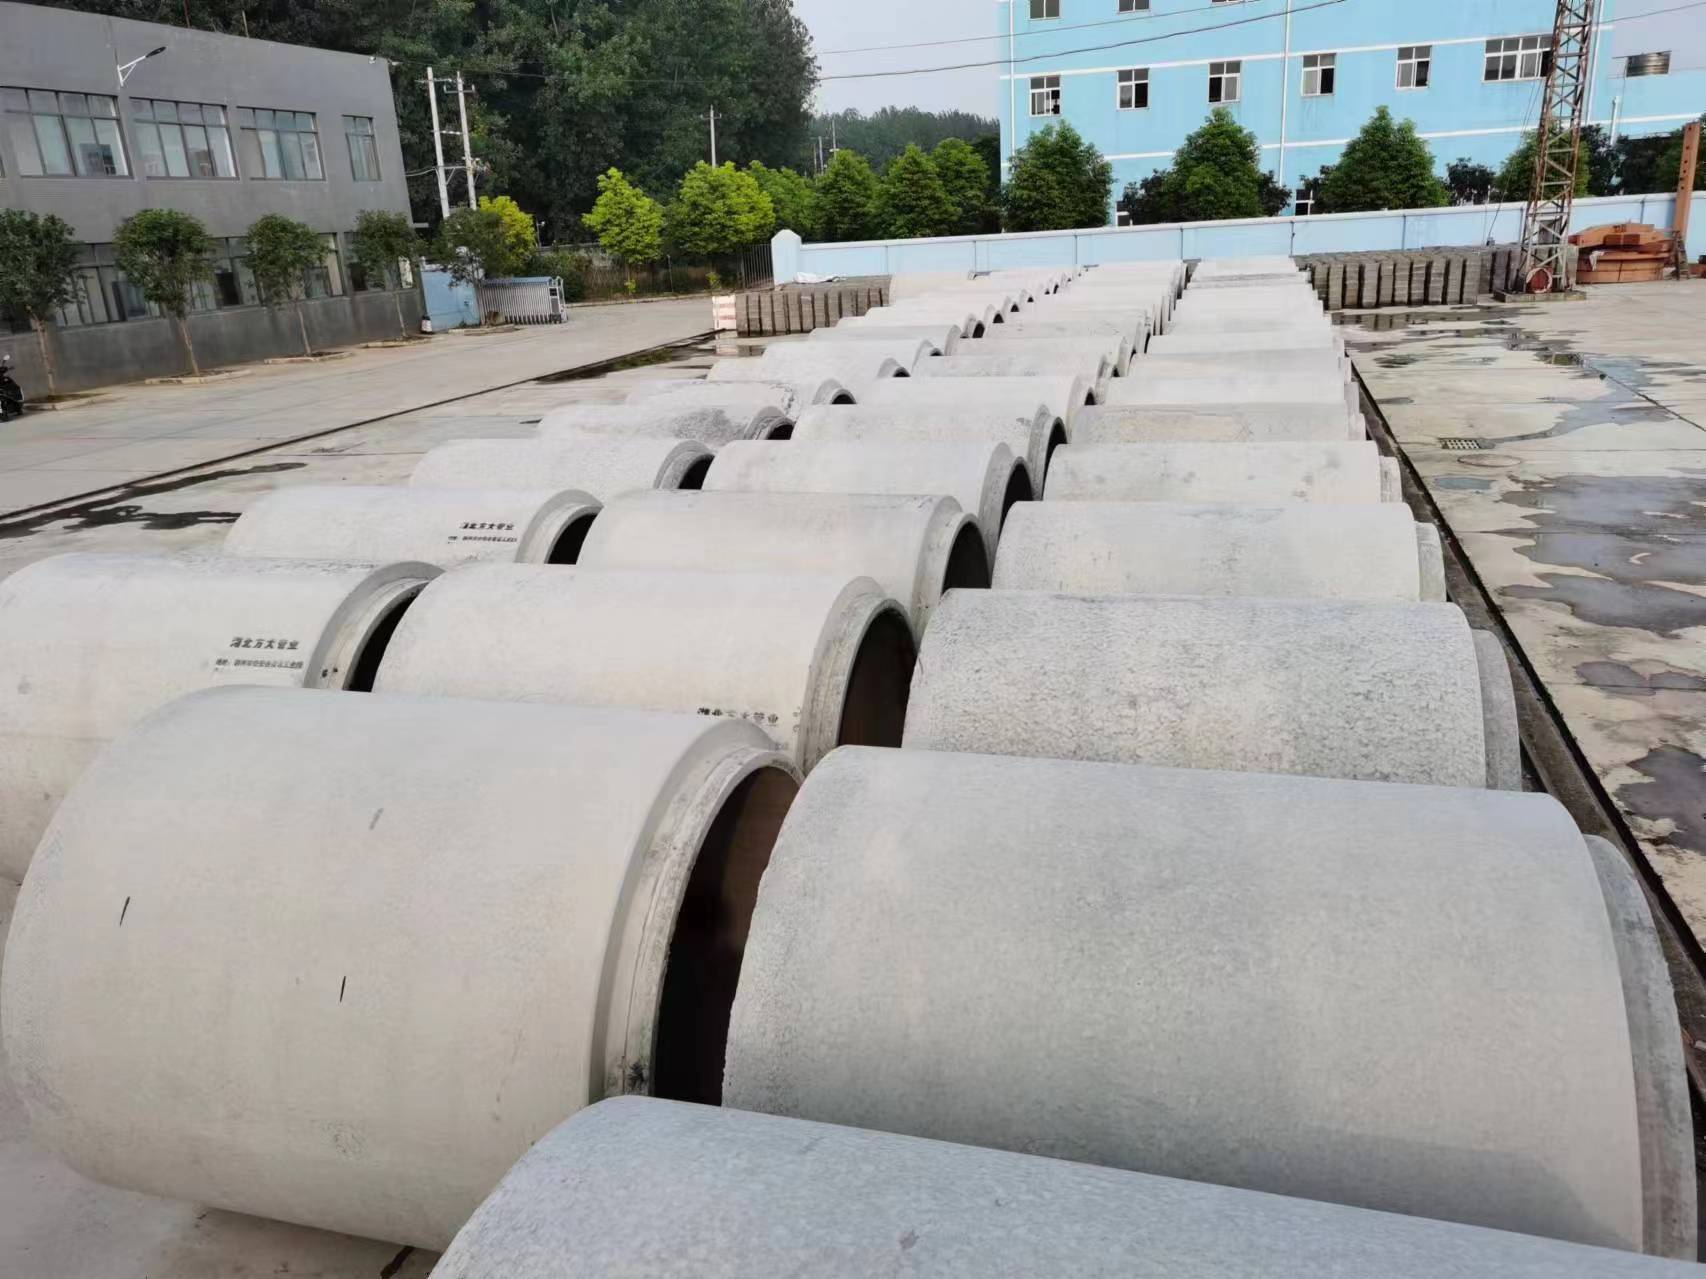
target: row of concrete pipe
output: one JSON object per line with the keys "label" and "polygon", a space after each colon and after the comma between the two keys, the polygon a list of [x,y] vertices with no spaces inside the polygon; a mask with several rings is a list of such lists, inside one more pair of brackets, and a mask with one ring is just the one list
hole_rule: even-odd
{"label": "row of concrete pipe", "polygon": [[625,404],[554,409],[530,439],[458,441],[426,454],[406,487],[283,488],[252,505],[211,557],[62,555],[0,580],[0,870],[23,881],[0,993],[7,1056],[38,1135],[83,1174],[133,1189],[439,1249],[441,1276],[1128,1272],[1219,1275],[1654,1274],[1695,1248],[1692,1131],[1671,988],[1639,883],[1616,848],[1582,836],[1551,797],[1525,793],[1504,652],[1447,601],[1438,532],[1415,521],[1365,427],[1341,342],[1288,260],[1140,264],[896,283],[893,304],[689,381],[644,384]]}

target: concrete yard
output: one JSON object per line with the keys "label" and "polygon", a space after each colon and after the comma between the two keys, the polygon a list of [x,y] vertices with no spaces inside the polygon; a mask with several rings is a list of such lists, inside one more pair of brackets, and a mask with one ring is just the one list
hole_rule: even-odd
{"label": "concrete yard", "polygon": [[1578,746],[1699,943],[1706,943],[1706,590],[1706,282],[1595,286],[1583,302],[1365,314],[1343,332],[1366,385]]}

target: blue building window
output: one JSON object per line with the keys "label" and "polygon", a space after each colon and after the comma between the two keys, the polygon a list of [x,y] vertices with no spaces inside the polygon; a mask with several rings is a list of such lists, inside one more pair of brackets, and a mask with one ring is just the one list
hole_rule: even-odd
{"label": "blue building window", "polygon": [[1060,0],[1030,0],[1030,17],[1033,21],[1037,20],[1058,19],[1060,15]]}
{"label": "blue building window", "polygon": [[1489,82],[1542,79],[1550,72],[1552,35],[1548,33],[1487,40],[1485,48],[1484,80]]}
{"label": "blue building window", "polygon": [[1149,72],[1147,68],[1121,69],[1117,74],[1117,105],[1120,110],[1146,109],[1149,104]]}
{"label": "blue building window", "polygon": [[1241,60],[1209,62],[1208,100],[1211,104],[1239,102],[1241,98]]}
{"label": "blue building window", "polygon": [[1047,116],[1057,116],[1061,114],[1060,75],[1046,75],[1030,77],[1030,113],[1032,117]]}
{"label": "blue building window", "polygon": [[1431,72],[1431,45],[1400,46],[1397,56],[1396,88],[1400,90],[1424,88],[1428,86]]}
{"label": "blue building window", "polygon": [[1302,66],[1302,96],[1329,96],[1333,94],[1336,68],[1336,54],[1330,53],[1304,55]]}
{"label": "blue building window", "polygon": [[1150,7],[1149,0],[1119,0],[1118,7],[1118,12],[1122,13],[1141,12],[1148,11]]}

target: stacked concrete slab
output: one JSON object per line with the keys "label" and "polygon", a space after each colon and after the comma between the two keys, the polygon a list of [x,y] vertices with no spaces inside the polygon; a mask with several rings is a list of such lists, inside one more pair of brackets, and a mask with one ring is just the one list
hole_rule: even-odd
{"label": "stacked concrete slab", "polygon": [[[1447,601],[1439,536],[1401,503],[1396,468],[1367,438],[1344,349],[1289,259],[1149,263],[895,280],[892,305],[610,405],[555,409],[532,439],[446,445],[403,488],[283,494],[238,523],[219,572],[267,599],[314,570],[386,597],[300,604],[328,656],[282,682],[317,689],[182,691],[247,680],[161,628],[115,667],[130,694],[92,728],[79,720],[113,662],[98,581],[0,607],[0,649],[29,655],[27,750],[68,732],[118,740],[61,768],[16,846],[48,826],[23,889],[0,994],[8,1055],[40,1137],[88,1175],[161,1194],[449,1251],[444,1275],[868,1272],[905,1264],[939,1273],[1639,1273],[1640,1260],[1583,1246],[1690,1256],[1694,1229],[1690,1119],[1666,969],[1630,867],[1523,782],[1504,652]],[[363,546],[440,565],[332,570],[306,558]],[[0,733],[0,810],[41,778],[10,769]]]}

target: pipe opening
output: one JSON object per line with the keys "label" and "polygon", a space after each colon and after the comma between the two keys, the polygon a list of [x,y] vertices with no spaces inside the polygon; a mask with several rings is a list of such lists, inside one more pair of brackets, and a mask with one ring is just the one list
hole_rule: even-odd
{"label": "pipe opening", "polygon": [[[844,390],[836,392],[829,403],[833,405],[851,405],[856,402],[852,394]],[[790,438],[792,429],[790,426]]]}
{"label": "pipe opening", "polygon": [[593,511],[578,516],[571,520],[551,546],[545,562],[549,564],[575,564],[587,536],[598,513]]}
{"label": "pipe opening", "polygon": [[1083,405],[1090,406],[1096,405],[1098,401],[1094,390],[1088,390],[1085,395]]}
{"label": "pipe opening", "polygon": [[1066,443],[1067,439],[1064,423],[1057,419],[1051,429],[1045,453],[1045,469],[1052,460],[1054,451]]}
{"label": "pipe opening", "polygon": [[1028,502],[1034,500],[1034,491],[1026,465],[1022,460],[1015,463],[1008,478],[1002,501],[1000,518],[1003,528],[1012,505],[1019,502]]}
{"label": "pipe opening", "polygon": [[785,422],[772,428],[764,438],[771,440],[788,440],[793,437],[794,427],[792,423]]}
{"label": "pipe opening", "polygon": [[724,1057],[731,1011],[759,885],[779,831],[798,786],[792,777],[778,768],[764,766],[741,781],[718,812],[699,851],[680,908],[670,946],[658,1016],[652,1093],[661,1098],[715,1105],[721,1102]]}
{"label": "pipe opening", "polygon": [[698,458],[686,468],[678,485],[679,490],[694,491],[701,490],[713,460],[710,456]]}
{"label": "pipe opening", "polygon": [[911,376],[909,371],[905,369],[897,369],[893,376],[897,378],[906,378]]}
{"label": "pipe opening", "polygon": [[985,540],[973,521],[968,520],[960,527],[950,552],[941,587],[942,594],[954,588],[987,589],[991,583],[991,574]]}
{"label": "pipe opening", "polygon": [[901,745],[913,670],[916,660],[916,647],[910,625],[899,611],[889,606],[877,614],[866,631],[852,665],[835,744],[896,747]]}
{"label": "pipe opening", "polygon": [[985,337],[985,325],[981,322],[977,322],[974,327],[971,336],[974,339],[979,339]]}
{"label": "pipe opening", "polygon": [[394,600],[379,617],[358,650],[345,685],[346,691],[361,692],[372,692],[386,650],[405,613],[418,597],[425,583]]}

